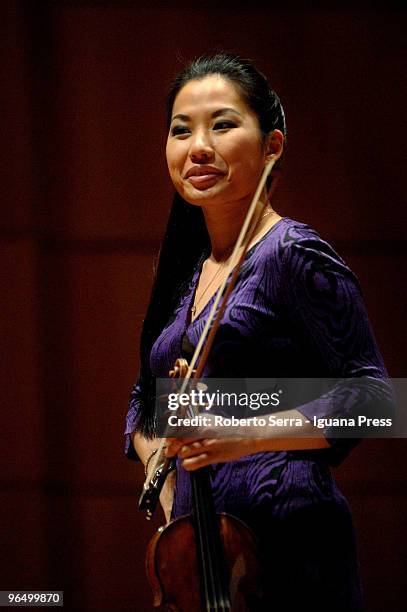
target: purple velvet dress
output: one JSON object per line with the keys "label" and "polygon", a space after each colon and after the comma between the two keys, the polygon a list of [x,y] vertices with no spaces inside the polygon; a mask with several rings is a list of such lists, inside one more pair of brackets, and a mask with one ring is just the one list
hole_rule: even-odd
{"label": "purple velvet dress", "polygon": [[[281,377],[317,378],[328,377],[387,377],[386,371],[371,330],[356,277],[332,248],[311,227],[284,217],[248,252],[224,315],[204,374],[208,377],[260,378]],[[264,561],[264,566],[275,610],[310,609],[342,612],[362,610],[361,595],[353,525],[347,502],[333,480],[329,466],[339,464],[355,444],[355,440],[329,438],[329,431],[324,431],[331,443],[330,449],[288,452],[267,452],[243,457],[238,460],[211,466],[213,494],[217,510],[238,516],[249,524],[258,537]],[[153,346],[150,363],[153,375],[166,378],[176,358],[183,355],[189,357],[202,331],[212,300],[194,321],[190,321],[190,311],[200,271],[198,266],[173,316]],[[173,518],[191,512],[191,493],[188,473],[178,466]],[[140,380],[133,389],[127,420],[126,435],[135,430],[143,407],[140,397]],[[328,411],[341,409],[332,402],[328,404],[317,400],[296,408],[309,418],[333,416]],[[137,458],[127,435],[126,453],[129,458]]]}

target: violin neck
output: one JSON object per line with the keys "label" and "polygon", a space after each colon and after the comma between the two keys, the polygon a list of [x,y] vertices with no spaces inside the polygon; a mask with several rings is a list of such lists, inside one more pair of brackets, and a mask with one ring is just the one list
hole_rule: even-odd
{"label": "violin neck", "polygon": [[223,548],[219,528],[219,518],[215,510],[210,481],[210,468],[206,467],[190,473],[192,488],[193,512],[195,525],[196,547],[200,571],[202,599],[206,609],[215,610],[227,610],[231,609],[228,580],[225,568]]}

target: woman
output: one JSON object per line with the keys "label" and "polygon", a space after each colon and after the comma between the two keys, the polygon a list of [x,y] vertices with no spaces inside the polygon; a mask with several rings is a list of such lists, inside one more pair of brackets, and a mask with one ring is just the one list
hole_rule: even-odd
{"label": "woman", "polygon": [[[160,255],[157,275],[142,333],[140,376],[132,392],[127,422],[127,456],[148,462],[159,444],[154,438],[154,377],[166,377],[178,356],[191,358],[217,290],[223,280],[232,250],[266,162],[282,155],[286,132],[284,113],[278,97],[261,74],[247,61],[225,54],[195,60],[176,78],[168,101],[169,127],[166,154],[170,176],[177,192]],[[191,495],[188,471],[210,464],[212,487],[216,509],[234,514],[250,525],[259,538],[264,566],[275,610],[289,610],[306,606],[314,610],[354,611],[362,608],[352,520],[347,503],[331,477],[329,465],[339,465],[356,441],[329,438],[329,429],[315,429],[312,422],[313,415],[325,417],[342,410],[335,401],[329,404],[317,400],[280,413],[300,419],[309,437],[297,437],[298,428],[277,429],[266,438],[224,438],[209,434],[203,439],[171,440],[166,454],[179,457],[176,477],[167,481],[161,499],[166,516],[178,517],[191,511]],[[382,380],[387,374],[369,325],[356,278],[335,251],[308,226],[282,217],[273,210],[264,191],[258,205],[261,213],[236,285],[229,300],[203,375],[210,377],[261,377],[342,378],[367,376]]]}

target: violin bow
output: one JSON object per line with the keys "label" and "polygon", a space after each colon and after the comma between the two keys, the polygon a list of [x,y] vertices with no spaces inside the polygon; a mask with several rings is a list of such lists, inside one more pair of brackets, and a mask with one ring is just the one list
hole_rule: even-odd
{"label": "violin bow", "polygon": [[[191,378],[199,378],[204,370],[214,339],[230,295],[236,283],[241,267],[259,221],[267,205],[271,201],[281,174],[275,171],[268,199],[264,203],[257,215],[255,215],[257,205],[267,180],[272,171],[274,165],[281,155],[280,151],[278,154],[273,154],[265,166],[240,231],[222,282],[218,290],[203,330],[198,342],[178,394],[184,393]],[[139,501],[139,509],[147,512],[146,517],[149,521],[155,509],[162,487],[169,472],[174,466],[174,459],[165,457],[166,437],[163,437],[148,467],[147,475],[142,490]],[[224,296],[223,295],[229,276],[234,271]],[[223,299],[218,311],[218,305],[223,296]],[[196,371],[194,368],[198,361]],[[200,357],[201,351],[204,346],[204,349]]]}

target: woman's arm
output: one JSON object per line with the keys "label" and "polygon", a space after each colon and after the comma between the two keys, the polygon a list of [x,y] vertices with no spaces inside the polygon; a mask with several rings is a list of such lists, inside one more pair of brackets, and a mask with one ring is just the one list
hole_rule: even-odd
{"label": "woman's arm", "polygon": [[[259,428],[254,425],[245,425],[240,429],[244,436],[238,438],[239,426],[226,428],[230,435],[222,438],[222,426],[213,425],[206,428],[205,437],[185,438],[172,438],[168,443],[166,454],[170,457],[177,455],[182,459],[182,466],[188,470],[195,470],[210,464],[235,460],[241,457],[267,451],[280,451],[309,450],[329,448],[329,444],[320,429],[313,426],[298,410],[294,409],[273,413],[273,417],[287,420],[287,426],[267,427],[267,437],[259,438]],[[213,420],[213,415],[206,415],[206,419]],[[290,425],[290,420],[296,421],[297,425]],[[301,426],[297,424],[301,420]]]}
{"label": "woman's arm", "polygon": [[[147,462],[154,459],[153,455],[155,450],[159,447],[159,441],[155,439],[147,439],[138,432],[133,432],[131,435],[132,442],[135,450],[143,463],[146,472]],[[170,519],[174,495],[175,481],[175,471],[173,471],[168,474],[160,495],[160,502],[168,523]]]}
{"label": "woman's arm", "polygon": [[[284,243],[281,247],[283,266],[281,282],[281,295],[287,319],[290,323],[292,335],[302,348],[305,365],[311,354],[321,365],[321,376],[334,377],[337,382],[330,391],[291,410],[274,413],[274,417],[301,419],[302,427],[267,427],[267,437],[259,438],[258,427],[254,434],[257,438],[249,438],[250,430],[245,426],[245,437],[219,439],[219,432],[197,439],[172,441],[168,450],[169,455],[179,454],[186,469],[194,469],[210,463],[235,459],[245,455],[266,451],[327,449],[326,459],[333,465],[338,465],[354,446],[357,440],[338,436],[334,428],[326,427],[319,429],[313,425],[314,417],[325,419],[340,417],[355,417],[361,409],[369,416],[375,416],[378,410],[391,417],[392,401],[390,390],[385,380],[387,374],[370,326],[356,277],[331,247],[309,228],[305,228],[284,237]],[[311,437],[305,437],[308,431]]]}
{"label": "woman's arm", "polygon": [[[127,457],[135,460],[140,459],[144,466],[145,471],[147,463],[154,452],[158,448],[160,441],[153,438],[147,438],[140,433],[137,429],[140,423],[140,416],[143,409],[142,388],[142,380],[140,376],[132,390],[130,401],[129,409],[127,414],[125,434],[126,438],[125,452]],[[170,519],[174,493],[175,477],[175,472],[171,472],[167,477],[160,495],[160,502],[164,512],[167,523]]]}
{"label": "woman's arm", "polygon": [[155,439],[148,439],[142,436],[139,432],[134,432],[130,434],[130,435],[134,449],[146,468],[147,461],[155,450],[159,447],[159,442]]}

